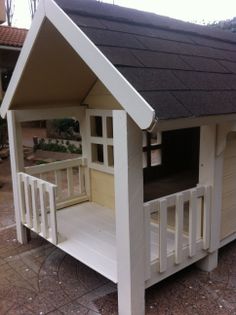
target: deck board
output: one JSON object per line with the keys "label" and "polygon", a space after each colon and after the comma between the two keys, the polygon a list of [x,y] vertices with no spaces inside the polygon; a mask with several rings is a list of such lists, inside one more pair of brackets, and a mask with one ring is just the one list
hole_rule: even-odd
{"label": "deck board", "polygon": [[[116,283],[117,282],[116,249],[115,226],[115,214],[114,210],[104,207],[92,202],[86,202],[72,206],[57,212],[57,218],[59,238],[61,240],[57,246],[69,254]],[[156,260],[158,257],[159,246],[158,235],[158,224],[152,224],[151,231],[151,242],[150,246],[151,252],[151,261]],[[170,254],[174,248],[174,233],[172,230],[168,230],[167,236],[168,246],[167,250]],[[187,245],[187,237],[184,237],[184,245]]]}

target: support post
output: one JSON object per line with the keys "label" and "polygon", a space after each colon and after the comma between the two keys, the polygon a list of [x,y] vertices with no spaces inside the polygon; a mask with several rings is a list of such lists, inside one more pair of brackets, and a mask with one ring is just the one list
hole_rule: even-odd
{"label": "support post", "polygon": [[143,315],[145,311],[145,272],[144,259],[145,255],[144,246],[144,222],[143,199],[143,180],[142,157],[142,132],[136,124],[130,118],[125,111],[113,111],[114,149],[115,193],[116,223],[117,259],[118,283],[118,302],[120,315]]}
{"label": "support post", "polygon": [[212,192],[211,202],[210,223],[210,240],[209,255],[205,258],[199,262],[197,264],[199,268],[206,271],[210,271],[217,267],[218,257],[218,250],[220,243],[221,212],[222,202],[222,185],[223,163],[223,153],[217,155],[216,149],[217,129],[216,125],[210,125],[201,127],[200,146],[200,154],[199,177],[199,184],[204,185],[210,185],[213,187]]}
{"label": "support post", "polygon": [[18,180],[17,173],[24,171],[23,149],[22,148],[22,135],[20,127],[20,123],[15,119],[15,115],[14,111],[8,111],[7,116],[8,128],[8,132],[10,151],[11,169],[12,177],[13,195],[14,199],[15,215],[16,224],[17,240],[21,243],[27,243],[27,229],[22,225],[21,220],[20,210],[19,193]]}

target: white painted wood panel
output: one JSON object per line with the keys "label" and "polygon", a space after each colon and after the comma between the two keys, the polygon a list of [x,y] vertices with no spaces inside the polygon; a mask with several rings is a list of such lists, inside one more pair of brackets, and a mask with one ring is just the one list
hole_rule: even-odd
{"label": "white painted wood panel", "polygon": [[222,183],[222,211],[221,215],[222,217],[221,224],[221,240],[227,237],[236,232],[236,133],[230,133],[227,138],[227,142],[226,147],[224,154],[223,178]]}

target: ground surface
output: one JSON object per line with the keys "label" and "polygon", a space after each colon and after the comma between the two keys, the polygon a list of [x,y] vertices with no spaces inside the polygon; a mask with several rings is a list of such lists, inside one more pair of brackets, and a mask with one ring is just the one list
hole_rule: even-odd
{"label": "ground surface", "polygon": [[[106,279],[55,247],[47,243],[34,235],[28,245],[20,245],[16,240],[13,210],[9,162],[5,160],[0,166],[0,181],[5,183],[0,190],[0,315],[14,315],[49,314],[53,315],[70,314],[83,314],[90,315],[101,314],[108,315],[117,314],[117,299],[116,286]],[[200,271],[193,266],[188,268],[174,276],[147,290],[146,295],[146,315],[178,315],[213,314],[217,315],[236,314],[236,241],[221,250],[218,269],[209,274]]]}

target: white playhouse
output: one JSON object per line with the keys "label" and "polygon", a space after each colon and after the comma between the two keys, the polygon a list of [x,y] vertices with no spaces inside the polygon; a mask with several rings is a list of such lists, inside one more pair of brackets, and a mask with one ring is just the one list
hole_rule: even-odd
{"label": "white playhouse", "polygon": [[[27,37],[1,107],[2,118],[7,115],[8,123],[17,232],[19,242],[27,242],[26,230],[30,229],[64,251],[100,273],[118,285],[119,315],[144,315],[144,289],[197,261],[199,268],[209,271],[217,266],[218,249],[236,238],[236,34],[182,22],[164,17],[90,0],[41,0],[31,28]],[[24,168],[21,133],[21,122],[61,118],[72,117],[79,120],[82,137],[82,157]]]}

